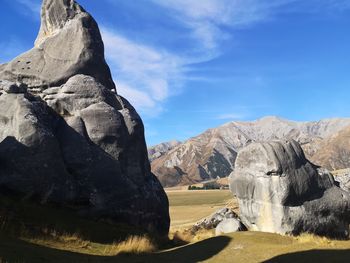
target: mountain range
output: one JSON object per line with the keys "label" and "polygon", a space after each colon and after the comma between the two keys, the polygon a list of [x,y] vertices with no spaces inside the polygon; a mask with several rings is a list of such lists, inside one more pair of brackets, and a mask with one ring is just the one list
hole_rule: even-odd
{"label": "mountain range", "polygon": [[307,157],[313,162],[318,165],[323,166],[331,170],[341,169],[350,167],[350,119],[344,118],[325,119],[320,121],[304,122],[292,121],[273,116],[268,116],[255,121],[248,122],[238,121],[230,122],[216,128],[210,129],[199,135],[181,143],[176,141],[160,144],[149,148],[149,157],[151,161],[152,171],[158,178],[164,187],[170,187],[178,185],[187,185],[214,179],[226,177],[233,171],[236,157],[238,151],[252,142],[261,142],[282,139],[293,139],[300,143]]}

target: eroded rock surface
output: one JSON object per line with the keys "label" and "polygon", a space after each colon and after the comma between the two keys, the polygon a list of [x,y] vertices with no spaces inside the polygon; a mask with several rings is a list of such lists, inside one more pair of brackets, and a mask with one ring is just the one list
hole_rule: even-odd
{"label": "eroded rock surface", "polygon": [[168,201],[165,192],[156,177],[151,173],[144,136],[144,127],[141,119],[133,107],[113,90],[114,86],[109,69],[104,59],[103,45],[97,23],[73,0],[44,0],[42,10],[42,25],[34,48],[10,62],[0,67],[0,191],[45,203],[53,203],[76,210],[81,216],[137,226],[151,233],[163,235],[167,235],[169,227]]}
{"label": "eroded rock surface", "polygon": [[0,67],[0,73],[1,79],[16,82],[26,83],[30,89],[37,90],[42,90],[46,87],[54,86],[63,84],[71,77],[77,74],[85,74],[93,77],[107,88],[111,90],[115,88],[110,72],[109,68],[104,59],[104,47],[98,26],[94,19],[78,4],[72,0],[43,0],[41,20],[41,27],[34,48],[19,56],[10,62]]}
{"label": "eroded rock surface", "polygon": [[235,219],[239,221],[238,217],[235,212],[233,212],[230,208],[226,207],[219,209],[215,212],[209,216],[195,223],[191,230],[194,233],[200,230],[207,230],[214,229],[222,222],[228,219]]}
{"label": "eroded rock surface", "polygon": [[239,152],[236,162],[236,169],[230,176],[231,190],[238,198],[242,222],[250,229],[267,232],[298,234],[302,232],[309,232],[321,235],[343,237],[348,236],[350,217],[350,197],[348,192],[344,191],[337,186],[331,174],[324,170],[319,169],[305,158],[303,151],[298,143],[293,140],[289,141],[279,141],[264,143],[253,143]]}

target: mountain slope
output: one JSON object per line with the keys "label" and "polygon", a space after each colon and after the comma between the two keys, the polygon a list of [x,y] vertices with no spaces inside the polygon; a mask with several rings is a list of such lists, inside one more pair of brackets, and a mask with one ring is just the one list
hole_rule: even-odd
{"label": "mountain slope", "polygon": [[324,166],[328,169],[333,170],[345,169],[350,167],[350,125],[340,131],[334,135],[326,139],[319,144],[318,150],[314,154],[311,159],[312,159],[314,163]]}
{"label": "mountain slope", "polygon": [[294,139],[300,143],[309,158],[315,156],[322,146],[323,141],[350,125],[350,119],[328,119],[312,122],[299,122],[291,121],[275,117],[266,117],[264,118],[250,122],[231,122],[214,129],[210,129],[201,134],[182,143],[152,161],[152,170],[161,182],[163,186],[167,187],[190,184],[217,178],[218,177],[227,177],[233,170],[237,152],[246,145],[254,141],[266,141],[285,138]]}
{"label": "mountain slope", "polygon": [[180,144],[181,144],[181,142],[174,140],[173,141],[165,142],[148,148],[148,152],[149,160],[152,161],[160,157],[164,154],[166,153]]}

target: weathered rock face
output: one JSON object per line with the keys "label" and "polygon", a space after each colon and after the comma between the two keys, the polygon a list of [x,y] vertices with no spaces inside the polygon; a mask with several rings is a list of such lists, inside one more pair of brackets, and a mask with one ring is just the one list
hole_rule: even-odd
{"label": "weathered rock face", "polygon": [[[2,67],[6,70],[0,71],[0,191],[37,200],[43,203],[54,203],[75,209],[80,215],[95,219],[108,219],[118,223],[125,223],[140,227],[151,233],[167,235],[169,227],[168,201],[162,186],[150,170],[142,121],[136,111],[125,99],[111,91],[114,87],[109,71],[104,59],[103,45],[98,28],[94,20],[76,2],[69,0],[43,0],[42,24],[35,48]],[[18,64],[26,61],[30,62],[28,72]]]}
{"label": "weathered rock face", "polygon": [[226,207],[219,209],[215,212],[209,216],[195,223],[191,230],[193,231],[191,232],[197,232],[198,230],[205,229],[205,230],[214,229],[223,221],[227,219],[237,218],[237,216],[230,208]]}
{"label": "weathered rock face", "polygon": [[111,90],[115,88],[109,69],[104,58],[104,47],[98,27],[95,21],[82,7],[72,0],[61,0],[57,1],[49,0],[43,0],[42,8],[41,27],[33,49],[17,57],[12,61],[0,67],[0,73],[1,79],[28,84],[29,89],[37,89],[41,90],[49,86],[55,86],[63,84],[71,77],[77,74],[85,74],[93,77],[107,88]]}
{"label": "weathered rock face", "polygon": [[348,236],[350,217],[350,194],[337,187],[331,174],[324,170],[320,170],[306,159],[300,145],[294,141],[277,141],[266,143],[255,143],[248,146],[239,152],[236,162],[236,169],[230,176],[230,184],[232,192],[237,196],[241,212],[240,217],[245,225],[253,230],[269,232],[298,234],[302,232],[309,232],[321,235],[334,236]]}

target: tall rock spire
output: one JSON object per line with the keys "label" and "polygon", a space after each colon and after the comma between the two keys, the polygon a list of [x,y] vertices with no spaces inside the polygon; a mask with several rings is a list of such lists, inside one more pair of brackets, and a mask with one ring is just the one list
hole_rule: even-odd
{"label": "tall rock spire", "polygon": [[79,215],[98,220],[107,220],[112,222],[131,225],[151,233],[167,236],[170,222],[167,197],[157,178],[151,173],[144,135],[144,127],[140,117],[132,106],[122,97],[111,91],[114,87],[110,72],[104,58],[104,47],[98,27],[94,19],[73,0],[44,0],[42,8],[42,25],[34,48],[16,58],[9,63],[0,66],[0,195],[3,188],[17,196],[24,196],[40,203],[53,203],[76,210]]}
{"label": "tall rock spire", "polygon": [[30,89],[38,88],[42,90],[46,87],[50,87],[60,85],[64,83],[71,77],[77,74],[85,74],[93,77],[109,89],[115,89],[110,70],[105,61],[104,54],[104,46],[98,26],[94,19],[78,4],[72,0],[44,0],[42,5],[41,16],[41,26],[33,49],[19,56],[7,64],[0,67],[0,75],[3,80],[22,82],[28,85]]}

